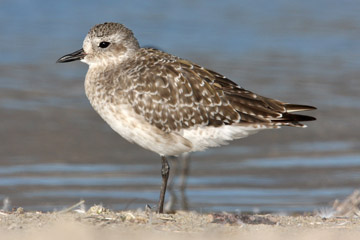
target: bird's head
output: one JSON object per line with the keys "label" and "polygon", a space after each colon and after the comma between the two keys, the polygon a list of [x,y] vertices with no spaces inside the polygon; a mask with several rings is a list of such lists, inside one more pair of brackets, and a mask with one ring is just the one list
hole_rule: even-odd
{"label": "bird's head", "polygon": [[69,62],[79,60],[88,64],[91,66],[102,64],[120,63],[133,54],[139,48],[139,44],[137,40],[134,36],[131,30],[130,30],[123,25],[118,23],[105,23],[103,24],[98,24],[91,28],[84,40],[82,49],[66,55],[57,60],[57,62]]}

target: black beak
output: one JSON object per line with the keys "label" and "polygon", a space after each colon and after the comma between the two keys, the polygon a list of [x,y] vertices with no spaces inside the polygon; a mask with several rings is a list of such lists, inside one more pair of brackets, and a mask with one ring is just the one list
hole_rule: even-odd
{"label": "black beak", "polygon": [[61,63],[75,61],[80,60],[84,58],[86,54],[83,49],[81,49],[79,50],[74,52],[63,56],[56,61],[57,63]]}

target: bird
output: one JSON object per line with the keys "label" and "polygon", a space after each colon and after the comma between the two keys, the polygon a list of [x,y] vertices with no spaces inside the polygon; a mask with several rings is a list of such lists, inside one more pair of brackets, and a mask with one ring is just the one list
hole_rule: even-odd
{"label": "bird", "polygon": [[164,212],[164,202],[170,167],[166,157],[206,150],[212,147],[216,147],[227,144],[233,140],[243,138],[262,130],[280,128],[281,126],[306,127],[302,122],[316,120],[314,117],[295,113],[300,111],[315,110],[313,106],[293,104],[262,96],[244,88],[218,72],[208,69],[193,62],[154,48],[141,47],[133,32],[122,24],[111,22],[106,22],[92,27],[86,36],[81,49],[61,57],[56,61],[60,63],[70,62],[79,60],[89,65],[84,84],[86,95],[95,111],[100,115],[111,128],[125,139],[155,153],[159,154],[161,159],[161,175],[162,181],[157,210],[158,214]]}

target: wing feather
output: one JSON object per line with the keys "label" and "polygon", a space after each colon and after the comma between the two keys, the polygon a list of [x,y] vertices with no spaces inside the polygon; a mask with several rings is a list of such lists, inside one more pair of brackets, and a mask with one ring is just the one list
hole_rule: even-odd
{"label": "wing feather", "polygon": [[[290,104],[264,97],[242,88],[225,76],[187,61],[154,49],[142,49],[141,56],[129,64],[129,69],[124,75],[123,90],[129,102],[137,113],[141,115],[149,122],[165,132],[178,131],[198,125],[207,125],[216,126],[236,124],[241,125],[259,125],[271,127],[276,127],[280,125],[303,126],[300,122],[314,120],[312,117],[290,113],[294,112],[314,109],[314,107],[302,105]],[[131,70],[130,66],[138,66]]]}

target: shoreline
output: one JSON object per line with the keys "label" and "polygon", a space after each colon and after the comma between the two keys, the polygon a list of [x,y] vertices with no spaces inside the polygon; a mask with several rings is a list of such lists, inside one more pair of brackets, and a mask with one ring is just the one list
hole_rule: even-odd
{"label": "shoreline", "polygon": [[172,213],[159,214],[148,208],[144,210],[118,211],[107,209],[99,205],[95,205],[86,210],[85,201],[83,200],[61,211],[44,212],[36,211],[26,211],[20,207],[11,211],[5,211],[6,203],[0,213],[0,235],[2,240],[19,239],[26,239],[30,240],[47,239],[63,240],[96,239],[108,240],[117,239],[153,239],[160,240],[169,238],[182,240],[201,239],[266,239],[270,240],[281,239],[309,240],[318,239],[358,239],[360,228],[360,190],[356,190],[343,201],[336,200],[331,208],[323,209],[316,213],[305,213],[288,215],[271,213],[229,213],[225,212],[201,213],[193,211],[176,211]]}
{"label": "shoreline", "polygon": [[121,211],[117,212],[98,206],[94,206],[85,212],[80,209],[60,212],[25,212],[20,208],[12,212],[0,212],[0,229],[1,239],[54,239],[103,239],[169,239],[216,239],[289,239],[318,239],[322,238],[331,239],[358,239],[360,227],[360,217],[336,217],[326,218],[304,214],[295,216],[283,216],[272,214],[247,214],[213,213],[203,214],[195,212],[180,211],[173,214],[159,214],[148,211]]}

